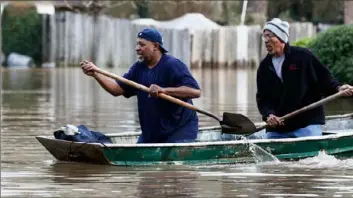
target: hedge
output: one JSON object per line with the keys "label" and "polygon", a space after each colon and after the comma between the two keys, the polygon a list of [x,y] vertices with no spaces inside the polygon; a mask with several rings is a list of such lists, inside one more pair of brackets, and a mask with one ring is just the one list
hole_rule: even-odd
{"label": "hedge", "polygon": [[15,52],[32,57],[36,64],[40,64],[41,60],[41,47],[42,43],[41,30],[41,18],[34,7],[27,8],[25,9],[21,8],[17,8],[9,4],[3,11],[2,24],[2,37],[3,51],[6,58],[11,52]]}
{"label": "hedge", "polygon": [[343,83],[353,84],[353,25],[341,25],[339,26],[333,27],[323,32],[318,34],[316,38],[311,41],[308,45],[315,55],[317,55],[322,62],[329,67],[335,77]]}
{"label": "hedge", "polygon": [[308,44],[314,39],[312,38],[304,38],[297,40],[290,44],[293,46],[306,47],[308,47]]}

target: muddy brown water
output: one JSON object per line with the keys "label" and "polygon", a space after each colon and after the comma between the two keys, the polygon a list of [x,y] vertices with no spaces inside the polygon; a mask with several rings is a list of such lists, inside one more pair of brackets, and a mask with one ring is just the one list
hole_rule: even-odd
{"label": "muddy brown water", "polygon": [[[92,79],[86,76],[77,68],[59,69],[2,69],[1,74],[2,90],[1,88],[1,197],[169,197],[353,197],[353,159],[339,160],[331,156],[321,155],[296,162],[288,162],[224,166],[200,166],[188,167],[184,166],[134,167],[119,167],[72,163],[56,161],[37,141],[34,137],[40,135],[51,135],[53,130],[68,124],[83,124],[93,130],[110,133],[118,132],[139,131],[139,126],[135,98],[127,99],[120,97],[116,98],[109,95]],[[255,121],[261,121],[256,107],[255,98],[256,86],[255,81],[256,71],[252,70],[235,69],[215,70],[191,70],[202,89],[202,97],[193,101],[195,105],[219,115],[226,111],[242,113]],[[353,112],[353,101],[346,99],[336,101],[326,106],[327,115]],[[218,125],[217,121],[200,114],[200,127]],[[114,69],[110,71],[120,75],[127,69]]]}

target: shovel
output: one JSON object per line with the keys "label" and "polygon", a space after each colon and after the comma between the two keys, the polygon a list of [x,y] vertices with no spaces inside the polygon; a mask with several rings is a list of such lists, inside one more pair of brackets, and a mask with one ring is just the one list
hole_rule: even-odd
{"label": "shovel", "polygon": [[[305,106],[295,111],[285,115],[286,116],[280,117],[281,122],[282,121],[284,121],[295,116],[299,114],[317,107],[333,100],[337,99],[342,96],[344,96],[346,91],[345,91],[341,91],[337,93],[322,99],[307,106]],[[266,124],[256,128],[255,130],[248,134],[244,134],[247,135],[254,133],[264,129],[270,125]],[[241,126],[246,125],[251,125],[251,123],[247,123],[247,121],[245,121],[241,123],[240,122],[237,124]],[[238,134],[239,131],[234,133]],[[255,125],[253,122],[252,124],[255,126]],[[347,91],[351,91],[352,90],[347,90]]]}
{"label": "shovel", "polygon": [[[253,133],[256,129],[255,125],[250,119],[243,115],[239,114],[232,113],[226,112],[223,113],[223,118],[221,119],[217,116],[207,111],[201,109],[193,105],[163,93],[159,93],[158,97],[169,101],[176,104],[180,105],[197,112],[213,118],[217,120],[220,124],[223,133],[234,134],[248,134]],[[120,81],[130,86],[142,91],[148,92],[151,90],[145,86],[124,78],[116,75],[112,73],[96,68],[95,71],[106,76]]]}

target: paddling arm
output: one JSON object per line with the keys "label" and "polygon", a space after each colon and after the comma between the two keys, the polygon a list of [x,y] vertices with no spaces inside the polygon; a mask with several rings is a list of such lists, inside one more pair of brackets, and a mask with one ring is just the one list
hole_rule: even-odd
{"label": "paddling arm", "polygon": [[201,94],[201,91],[198,89],[193,88],[185,86],[180,86],[182,87],[171,87],[165,88],[163,89],[165,94],[170,95],[175,97],[184,98],[199,98]]}
{"label": "paddling arm", "polygon": [[116,83],[110,78],[96,71],[100,70],[95,64],[89,61],[85,60],[80,63],[80,64],[83,71],[86,75],[94,77],[99,84],[108,92],[114,96],[118,96],[123,94],[125,92],[124,91],[121,87],[121,86]]}
{"label": "paddling arm", "polygon": [[103,88],[109,93],[114,96],[119,96],[124,94],[124,90],[120,87],[118,83],[117,83],[113,80],[110,78],[98,73],[99,72],[95,72],[93,76],[96,80],[101,86]]}

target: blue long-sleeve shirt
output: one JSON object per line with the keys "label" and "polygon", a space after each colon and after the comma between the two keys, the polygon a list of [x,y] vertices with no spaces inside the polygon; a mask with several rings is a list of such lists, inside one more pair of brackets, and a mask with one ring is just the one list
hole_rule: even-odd
{"label": "blue long-sleeve shirt", "polygon": [[[184,140],[192,140],[196,139],[198,130],[198,117],[195,111],[186,108],[181,106],[159,98],[149,97],[148,93],[134,88],[119,81],[116,82],[118,83],[124,91],[124,96],[128,98],[136,95],[138,100],[138,109],[139,117],[142,133],[142,143],[153,143],[176,142]],[[198,84],[190,72],[186,65],[179,60],[167,54],[163,54],[158,64],[150,70],[147,65],[142,62],[137,62],[130,68],[128,72],[124,74],[124,78],[125,78],[148,87],[152,84],[155,84],[161,87],[173,87],[186,86],[197,89],[200,89]],[[180,99],[191,104],[192,104],[192,99]]]}

